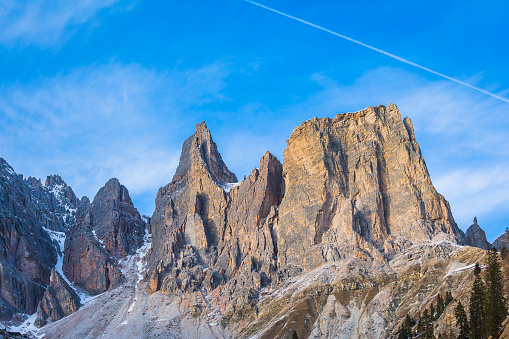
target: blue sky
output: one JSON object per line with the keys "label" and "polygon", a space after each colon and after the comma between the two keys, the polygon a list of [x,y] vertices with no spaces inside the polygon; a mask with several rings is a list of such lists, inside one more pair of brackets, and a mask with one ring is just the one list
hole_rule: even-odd
{"label": "blue sky", "polygon": [[[194,124],[206,120],[226,164],[241,178],[251,172],[267,149],[281,160],[286,141],[295,126],[314,116],[323,117],[359,110],[372,105],[396,103],[403,116],[410,115],[435,187],[450,201],[455,218],[461,228],[466,229],[476,215],[491,242],[509,225],[509,104],[446,80],[337,37],[239,0],[209,1],[94,0],[78,2],[62,1],[7,1],[0,2],[0,153],[19,173],[43,178],[52,173],[59,173],[79,196],[92,196],[113,175],[128,187],[138,210],[150,215],[157,189],[170,181],[178,162],[181,144],[194,130]],[[259,0],[263,4],[361,41],[509,99],[509,46],[507,42],[509,5],[501,1],[486,2],[476,1],[307,1]]]}

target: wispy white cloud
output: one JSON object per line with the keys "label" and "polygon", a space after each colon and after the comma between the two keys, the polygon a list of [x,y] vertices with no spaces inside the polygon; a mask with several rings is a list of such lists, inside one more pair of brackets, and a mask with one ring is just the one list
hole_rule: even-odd
{"label": "wispy white cloud", "polygon": [[[78,194],[93,197],[99,188],[110,178],[114,176],[127,186],[133,196],[150,194],[152,202],[158,188],[169,182],[177,165],[182,141],[192,132],[200,107],[210,102],[225,100],[222,92],[228,72],[224,64],[217,63],[200,68],[183,71],[156,71],[134,64],[125,65],[115,64],[77,68],[66,74],[40,80],[27,85],[19,84],[0,88],[0,119],[4,122],[0,127],[0,156],[5,157],[19,173],[41,177],[58,172],[75,190]],[[140,206],[146,213],[150,207]]]}
{"label": "wispy white cloud", "polygon": [[506,162],[492,167],[488,166],[481,166],[458,169],[450,173],[444,174],[436,179],[434,184],[447,193],[447,198],[454,202],[455,207],[454,211],[455,215],[465,219],[473,219],[472,213],[477,213],[480,215],[486,215],[502,210],[507,210],[509,205],[509,163]]}
{"label": "wispy white cloud", "polygon": [[[3,0],[0,4],[0,43],[5,44],[13,44],[17,43],[28,44],[34,44],[40,46],[47,46],[58,44],[61,40],[65,40],[72,34],[72,30],[77,26],[88,22],[94,18],[98,12],[121,2],[123,0],[90,0],[84,1],[50,0],[33,1],[27,0],[18,1],[12,0]],[[132,8],[133,2],[131,2],[122,8],[127,9]]]}

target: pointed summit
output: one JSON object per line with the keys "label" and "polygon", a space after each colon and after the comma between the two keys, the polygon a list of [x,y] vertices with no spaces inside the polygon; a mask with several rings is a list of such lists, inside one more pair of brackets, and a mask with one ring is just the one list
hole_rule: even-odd
{"label": "pointed summit", "polygon": [[99,190],[92,203],[90,210],[93,227],[99,240],[104,242],[105,247],[113,257],[119,258],[129,254],[132,254],[142,245],[145,225],[138,211],[134,206],[131,199],[127,188],[119,182],[118,178],[112,178]]}
{"label": "pointed summit", "polygon": [[67,185],[64,180],[60,177],[60,175],[55,174],[53,175],[47,176],[45,184],[46,187],[49,187],[57,185],[61,185],[65,187],[67,187]]}
{"label": "pointed summit", "polygon": [[476,247],[488,250],[491,246],[489,242],[487,241],[485,233],[482,229],[477,222],[477,218],[475,217],[471,226],[466,230],[465,237],[468,246]]}
{"label": "pointed summit", "polygon": [[208,174],[218,184],[237,182],[237,178],[234,173],[230,172],[217,149],[217,146],[212,139],[211,134],[204,121],[195,126],[195,133],[186,140],[182,147],[182,152],[180,158],[179,165],[173,178],[172,182],[177,183],[183,183],[189,180],[189,178],[195,174],[201,175]]}
{"label": "pointed summit", "polygon": [[125,203],[132,206],[133,204],[128,191],[126,187],[120,184],[119,180],[116,178],[111,178],[98,192],[93,201],[95,204],[99,203],[104,203],[107,201],[112,200],[120,202]]}

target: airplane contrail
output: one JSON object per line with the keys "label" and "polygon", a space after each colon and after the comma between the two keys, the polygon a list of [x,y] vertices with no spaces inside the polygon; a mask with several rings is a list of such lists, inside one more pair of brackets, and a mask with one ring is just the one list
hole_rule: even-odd
{"label": "airplane contrail", "polygon": [[428,72],[456,83],[465,86],[474,90],[505,102],[509,104],[509,99],[504,98],[500,96],[464,82],[456,79],[423,66],[388,52],[364,43],[349,37],[312,23],[277,10],[254,1],[248,0],[244,0],[244,1],[268,10],[294,20],[334,35],[349,41],[385,55]]}

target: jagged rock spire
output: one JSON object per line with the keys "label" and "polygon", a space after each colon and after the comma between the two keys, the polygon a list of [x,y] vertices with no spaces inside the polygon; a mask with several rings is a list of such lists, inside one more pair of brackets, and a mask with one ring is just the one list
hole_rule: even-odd
{"label": "jagged rock spire", "polygon": [[487,241],[485,232],[478,224],[476,216],[474,217],[473,224],[469,227],[465,233],[465,238],[467,245],[484,249],[491,249],[491,244]]}
{"label": "jagged rock spire", "polygon": [[174,176],[172,182],[177,183],[183,183],[193,179],[192,177],[198,175],[203,175],[208,173],[214,181],[220,184],[237,182],[237,178],[234,173],[230,172],[217,149],[217,146],[213,140],[205,122],[201,122],[195,126],[195,133],[186,140],[183,145],[178,167]]}

